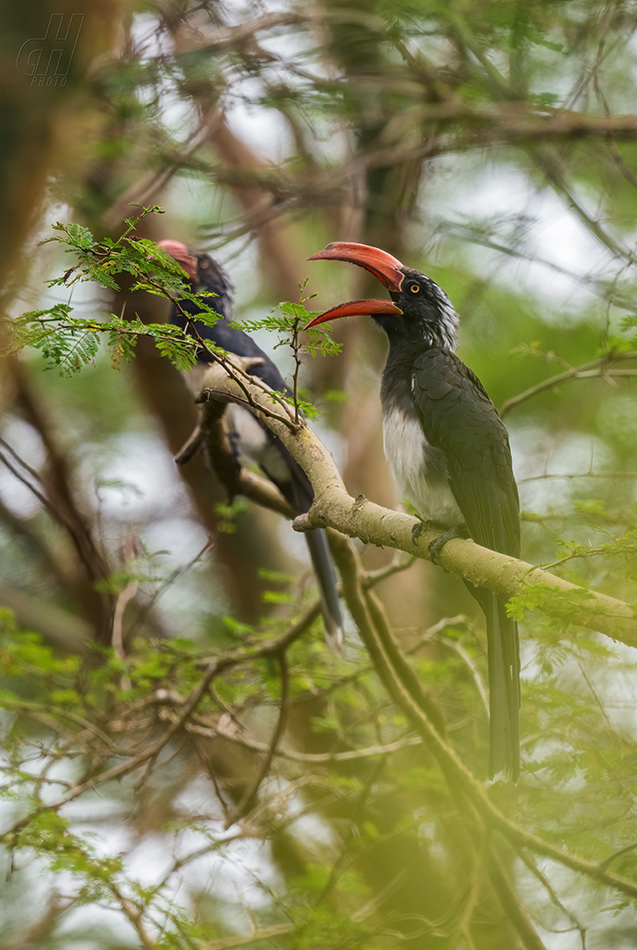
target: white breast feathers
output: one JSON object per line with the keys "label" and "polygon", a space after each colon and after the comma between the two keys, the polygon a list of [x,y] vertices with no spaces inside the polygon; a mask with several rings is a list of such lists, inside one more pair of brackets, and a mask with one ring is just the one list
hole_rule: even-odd
{"label": "white breast feathers", "polygon": [[413,504],[424,521],[431,521],[445,527],[452,527],[462,524],[464,520],[449,485],[444,454],[440,449],[433,448],[427,441],[417,418],[406,414],[396,407],[384,413],[383,424],[384,450],[395,480],[403,496]]}

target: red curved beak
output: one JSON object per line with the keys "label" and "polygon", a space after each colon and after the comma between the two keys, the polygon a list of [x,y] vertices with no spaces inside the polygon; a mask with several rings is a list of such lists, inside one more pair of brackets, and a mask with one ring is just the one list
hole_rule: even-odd
{"label": "red curved beak", "polygon": [[[390,291],[399,292],[405,276],[402,263],[390,254],[376,247],[355,243],[335,242],[328,245],[323,251],[311,256],[308,260],[338,260],[348,262],[362,267],[379,279]],[[373,314],[402,315],[403,311],[390,300],[371,299],[348,302],[337,306],[320,315],[307,324],[306,329],[331,320],[352,315],[369,315]]]}
{"label": "red curved beak", "polygon": [[363,244],[343,242],[335,242],[330,244],[322,251],[312,256],[307,260],[339,260],[347,262],[363,267],[379,279],[389,291],[399,291],[404,279],[403,265],[399,260],[381,249]]}
{"label": "red curved beak", "polygon": [[369,299],[348,302],[334,307],[313,319],[303,328],[306,330],[324,322],[354,315],[369,315],[373,314],[402,315],[403,311],[391,301],[380,299]]}

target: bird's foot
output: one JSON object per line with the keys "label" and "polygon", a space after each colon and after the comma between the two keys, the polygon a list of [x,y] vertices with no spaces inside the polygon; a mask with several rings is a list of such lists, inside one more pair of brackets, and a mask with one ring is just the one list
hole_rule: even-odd
{"label": "bird's foot", "polygon": [[455,526],[445,532],[429,543],[428,550],[433,563],[438,563],[438,557],[443,548],[449,540],[463,536],[461,529],[457,526]]}
{"label": "bird's foot", "polygon": [[422,533],[425,527],[425,522],[420,521],[412,527],[411,537],[413,545],[418,545],[419,540]]}

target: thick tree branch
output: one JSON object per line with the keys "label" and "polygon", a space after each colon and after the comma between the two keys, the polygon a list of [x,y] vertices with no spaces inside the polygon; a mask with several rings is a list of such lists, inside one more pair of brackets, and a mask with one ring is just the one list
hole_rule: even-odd
{"label": "thick tree branch", "polygon": [[[473,775],[454,749],[435,726],[428,710],[403,676],[402,664],[396,662],[395,651],[388,648],[375,624],[355,565],[342,562],[341,567],[348,603],[380,677],[393,700],[399,705],[436,760],[461,811],[485,829],[496,829],[515,848],[526,848],[546,856],[575,871],[633,897],[637,897],[637,883],[567,851],[527,831],[509,818],[495,806],[488,791]],[[306,471],[317,493],[316,500],[302,527],[328,526],[369,542],[399,548],[417,556],[428,558],[428,543],[438,532],[426,526],[415,544],[411,532],[419,523],[416,519],[349,496],[331,456],[306,424],[292,433],[286,421],[273,419],[268,397],[260,386],[250,390],[253,409],[266,400],[263,420],[278,436]],[[637,645],[637,618],[627,604],[567,583],[520,561],[500,555],[467,541],[453,540],[446,546],[440,559],[444,567],[474,582],[507,595],[527,590],[529,583],[541,584],[547,593],[544,602],[538,606],[549,612],[556,602],[565,620],[600,629],[631,645]],[[245,384],[239,385],[219,365],[206,374],[207,395],[217,400],[245,401]],[[236,660],[228,656],[213,663],[214,675]],[[529,946],[538,946],[531,927],[528,932]],[[179,721],[185,722],[189,715],[182,710]],[[185,706],[195,709],[191,698]],[[526,918],[517,922],[526,928]]]}
{"label": "thick tree branch", "polygon": [[[356,499],[349,495],[331,455],[306,424],[292,434],[287,424],[271,417],[271,400],[260,386],[250,388],[254,407],[263,407],[262,421],[272,429],[307,473],[316,493],[315,502],[307,515],[299,516],[294,522],[298,531],[326,526],[367,543],[400,549],[411,555],[430,560],[428,545],[441,531],[434,526],[426,524],[415,542],[412,537],[413,529],[422,524],[414,517],[382,507],[361,496]],[[603,633],[632,647],[637,647],[637,616],[628,604],[609,596],[580,587],[525,562],[482,547],[470,540],[454,539],[447,543],[438,557],[438,562],[444,570],[457,574],[477,585],[486,587],[505,597],[520,595],[528,596],[533,587],[533,606],[570,624],[580,625]],[[221,367],[215,367],[206,377],[207,392],[212,398],[241,402],[245,399],[243,392]]]}

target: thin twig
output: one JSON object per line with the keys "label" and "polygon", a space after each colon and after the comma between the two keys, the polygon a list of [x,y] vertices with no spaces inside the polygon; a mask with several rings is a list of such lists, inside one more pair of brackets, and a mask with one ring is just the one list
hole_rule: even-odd
{"label": "thin twig", "polygon": [[[115,656],[124,664],[126,660],[123,627],[124,612],[129,602],[135,598],[139,584],[137,580],[132,577],[116,598],[112,627],[112,645]],[[123,541],[122,549],[124,569],[129,573],[135,555],[136,539],[130,532]],[[131,679],[126,673],[121,676],[121,688],[129,691],[131,687]]]}
{"label": "thin twig", "polygon": [[573,928],[579,931],[582,945],[582,950],[586,950],[586,933],[587,929],[561,901],[556,890],[546,876],[524,850],[518,850],[518,855],[529,871],[541,884],[548,894],[551,901],[558,910],[572,922]]}
{"label": "thin twig", "polygon": [[[302,753],[292,749],[277,748],[274,754],[279,757],[290,761],[314,765],[351,761],[390,755],[403,749],[422,745],[422,738],[413,736],[389,743],[341,752],[325,753]],[[260,753],[268,752],[270,745],[255,740],[237,736],[234,732],[226,730],[217,723],[211,725],[195,722],[186,724],[187,731],[209,738],[221,737],[231,742]]]}
{"label": "thin twig", "polygon": [[265,758],[252,786],[247,789],[236,811],[227,819],[225,827],[227,828],[241,819],[254,807],[261,784],[268,774],[287,721],[290,680],[286,652],[283,648],[277,655],[281,676],[280,710],[278,720]]}
{"label": "thin twig", "polygon": [[506,400],[500,408],[500,414],[503,418],[507,413],[535,395],[555,388],[563,383],[578,379],[619,375],[637,375],[637,370],[624,371],[611,369],[613,363],[618,362],[637,359],[637,351],[616,353],[609,353],[605,355],[578,367],[574,367],[541,382],[519,394]]}
{"label": "thin twig", "polygon": [[579,473],[543,473],[535,476],[531,476],[518,480],[518,485],[541,480],[552,479],[559,479],[574,480],[582,478],[607,479],[637,479],[637,472],[633,471],[617,472],[618,471],[600,472],[596,472],[588,471]]}
{"label": "thin twig", "polygon": [[500,859],[492,847],[488,845],[486,861],[489,878],[509,921],[515,929],[523,945],[526,950],[546,950],[546,946],[541,940],[529,917],[514,891]]}

